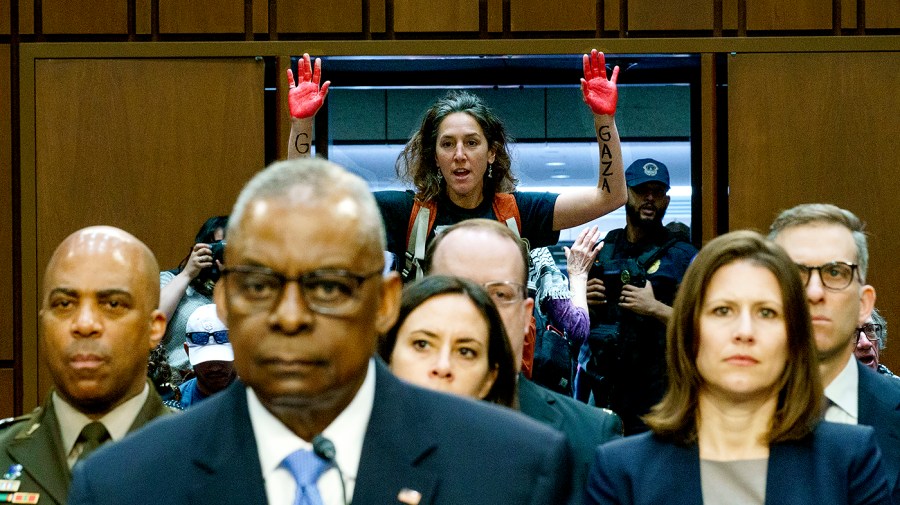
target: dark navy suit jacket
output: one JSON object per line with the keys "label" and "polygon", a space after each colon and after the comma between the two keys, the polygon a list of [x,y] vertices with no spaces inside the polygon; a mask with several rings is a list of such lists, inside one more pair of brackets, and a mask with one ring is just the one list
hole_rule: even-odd
{"label": "dark navy suit jacket", "polygon": [[875,430],[875,438],[882,454],[882,460],[889,487],[892,491],[893,500],[895,504],[900,504],[900,380],[884,376],[857,362],[859,369],[858,400],[858,422],[862,425],[872,426]]}
{"label": "dark navy suit jacket", "polygon": [[[422,493],[421,504],[562,504],[569,498],[568,464],[570,457],[564,435],[507,409],[481,402],[426,390],[400,382],[378,360],[374,406],[364,440],[352,502],[356,504],[396,504],[399,491],[405,487]],[[108,449],[100,449],[74,471],[69,504],[266,504],[266,494],[255,440],[247,408],[245,386],[238,381],[226,391],[203,402],[169,422],[159,421]]]}
{"label": "dark navy suit jacket", "polygon": [[[765,504],[769,505],[782,504],[787,505],[892,504],[873,430],[869,427],[821,422],[811,435],[800,441],[773,444],[770,449],[767,471]],[[586,502],[590,504],[654,505],[661,504],[702,504],[699,449],[697,445],[683,446],[665,442],[648,432],[605,444],[598,449],[589,479]]]}
{"label": "dark navy suit jacket", "polygon": [[597,447],[606,442],[622,437],[623,427],[621,419],[609,410],[587,405],[573,398],[561,395],[520,376],[518,387],[519,408],[522,414],[550,426],[566,435],[573,458],[571,476],[572,499],[570,503],[574,505],[581,503],[590,465]]}

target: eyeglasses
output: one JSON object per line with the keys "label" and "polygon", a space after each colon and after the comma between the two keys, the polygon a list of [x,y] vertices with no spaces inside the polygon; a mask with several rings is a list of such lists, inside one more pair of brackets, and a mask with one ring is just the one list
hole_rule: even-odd
{"label": "eyeglasses", "polygon": [[320,314],[333,315],[348,315],[357,310],[359,305],[358,292],[361,286],[365,281],[382,273],[382,269],[362,275],[342,270],[316,270],[291,278],[267,268],[251,266],[236,266],[222,270],[227,282],[226,287],[234,289],[234,293],[241,302],[245,303],[248,309],[255,311],[271,311],[282,297],[285,285],[289,282],[297,282],[303,298],[309,309]]}
{"label": "eyeglasses", "polygon": [[823,286],[831,290],[842,290],[850,285],[858,268],[857,264],[839,261],[827,263],[819,266],[810,266],[797,264],[800,274],[801,280],[805,286],[808,286],[811,276],[812,271],[818,271]]}
{"label": "eyeglasses", "polygon": [[509,305],[518,301],[524,298],[524,285],[509,281],[495,281],[483,284],[483,286],[497,306]]}
{"label": "eyeglasses", "polygon": [[192,343],[196,345],[208,345],[210,338],[214,339],[215,343],[220,344],[229,343],[228,334],[228,330],[220,330],[213,332],[190,332],[186,334],[187,339]]}
{"label": "eyeglasses", "polygon": [[860,334],[864,334],[869,341],[876,343],[880,340],[882,333],[883,328],[881,324],[873,323],[867,323],[857,328],[857,338],[856,340],[858,343]]}

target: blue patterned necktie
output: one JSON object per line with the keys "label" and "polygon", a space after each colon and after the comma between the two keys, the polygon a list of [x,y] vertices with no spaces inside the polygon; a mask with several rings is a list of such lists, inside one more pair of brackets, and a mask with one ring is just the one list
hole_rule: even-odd
{"label": "blue patterned necktie", "polygon": [[316,483],[320,476],[328,467],[328,463],[309,450],[301,449],[289,454],[280,465],[290,471],[297,483],[297,490],[294,505],[324,505],[317,487]]}

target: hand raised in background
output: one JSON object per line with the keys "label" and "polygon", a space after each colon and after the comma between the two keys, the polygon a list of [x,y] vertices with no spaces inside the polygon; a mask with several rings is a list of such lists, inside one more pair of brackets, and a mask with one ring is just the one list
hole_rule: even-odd
{"label": "hand raised in background", "polygon": [[584,76],[581,80],[581,85],[584,101],[591,109],[594,114],[603,115],[614,115],[616,110],[618,94],[617,89],[617,78],[619,71],[619,67],[615,66],[612,73],[611,79],[607,80],[604,54],[594,49],[590,55],[583,55],[583,62]]}
{"label": "hand raised in background", "polygon": [[297,119],[305,119],[313,117],[321,107],[328,92],[330,81],[325,81],[320,88],[321,70],[321,60],[316,57],[314,68],[311,63],[309,54],[304,53],[302,61],[298,63],[299,79],[295,82],[291,69],[286,70],[289,84],[289,104],[291,116]]}
{"label": "hand raised in background", "polygon": [[597,226],[582,229],[570,248],[564,246],[564,251],[567,262],[567,270],[570,276],[583,275],[587,275],[604,243],[600,239],[600,233]]}

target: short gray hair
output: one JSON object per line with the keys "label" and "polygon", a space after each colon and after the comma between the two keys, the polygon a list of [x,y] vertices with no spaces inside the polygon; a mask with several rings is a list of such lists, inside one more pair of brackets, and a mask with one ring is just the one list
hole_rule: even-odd
{"label": "short gray hair", "polygon": [[882,327],[882,329],[878,346],[879,350],[883,350],[886,346],[888,330],[887,332],[888,325],[886,320],[877,309],[878,308],[873,308],[871,316],[873,324],[880,324]]}
{"label": "short gray hair", "polygon": [[782,212],[774,221],[770,227],[768,238],[773,241],[779,233],[785,229],[792,227],[815,223],[835,224],[847,228],[851,233],[856,244],[858,269],[861,282],[865,284],[869,259],[867,237],[864,231],[864,223],[854,214],[850,211],[831,204],[811,203],[809,204],[801,204]]}
{"label": "short gray hair", "polygon": [[[229,242],[239,236],[244,213],[251,202],[262,199],[287,198],[293,188],[304,187],[311,189],[311,201],[320,201],[337,194],[347,195],[361,206],[363,219],[369,221],[362,229],[372,231],[372,239],[381,251],[386,248],[386,234],[380,211],[367,183],[360,177],[348,171],[342,166],[321,158],[301,158],[291,160],[275,162],[255,175],[245,186],[240,193],[232,210],[228,224],[227,235]],[[316,219],[316,215],[309,218]]]}

